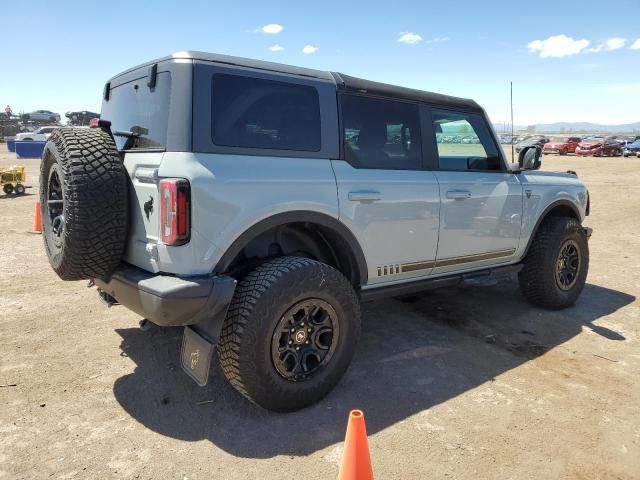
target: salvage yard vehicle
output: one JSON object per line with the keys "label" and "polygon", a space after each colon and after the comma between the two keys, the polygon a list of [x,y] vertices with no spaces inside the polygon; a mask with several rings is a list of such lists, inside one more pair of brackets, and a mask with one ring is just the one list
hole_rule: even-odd
{"label": "salvage yard vehicle", "polygon": [[623,157],[628,157],[633,155],[640,156],[640,140],[637,140],[632,143],[627,143],[624,148],[623,153]]}
{"label": "salvage yard vehicle", "polygon": [[44,126],[39,128],[32,132],[26,132],[20,133],[15,136],[15,141],[45,141],[49,138],[52,133],[56,128],[61,128],[58,126]]}
{"label": "salvage yard vehicle", "polygon": [[61,118],[60,114],[47,110],[35,110],[35,111],[27,113],[22,114],[21,117],[23,120],[42,121],[55,122],[59,122]]}
{"label": "salvage yard vehicle", "polygon": [[591,137],[590,139],[580,142],[575,151],[576,155],[581,156],[593,156],[597,157],[602,156],[621,156],[623,153],[623,147],[613,137]]}
{"label": "salvage yard vehicle", "polygon": [[566,155],[570,153],[574,153],[578,145],[581,141],[581,138],[573,136],[554,136],[556,137],[551,137],[548,143],[544,144],[543,153],[547,154],[554,153],[561,155]]}
{"label": "salvage yard vehicle", "polygon": [[[523,148],[518,163],[509,164],[483,109],[471,100],[377,83],[342,74],[200,52],[181,52],[135,67],[109,79],[104,88],[101,119],[93,129],[65,128],[55,130],[44,149],[40,178],[44,244],[51,266],[63,280],[89,279],[107,305],[121,304],[160,326],[184,326],[181,361],[184,370],[200,385],[206,384],[215,349],[225,377],[243,396],[269,410],[290,411],[312,404],[330,392],[348,367],[360,335],[360,301],[406,294],[506,272],[517,273],[524,298],[542,308],[561,309],[574,304],[584,287],[588,270],[590,229],[581,225],[589,211],[589,191],[575,173],[540,172],[540,147]],[[448,143],[442,132],[462,131],[479,139],[477,144]]]}
{"label": "salvage yard vehicle", "polygon": [[515,148],[516,153],[518,153],[525,148],[534,146],[538,146],[541,148],[550,140],[546,137],[542,136],[532,136],[518,143]]}

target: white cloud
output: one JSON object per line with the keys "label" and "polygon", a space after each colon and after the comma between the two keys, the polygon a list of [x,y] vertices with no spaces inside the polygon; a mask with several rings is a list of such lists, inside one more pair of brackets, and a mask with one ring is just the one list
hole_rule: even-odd
{"label": "white cloud", "polygon": [[623,38],[617,37],[613,37],[608,39],[603,43],[589,49],[585,50],[585,53],[597,53],[604,50],[616,50],[624,47],[627,41]]}
{"label": "white cloud", "polygon": [[619,49],[624,47],[627,41],[623,38],[615,37],[607,40],[605,43],[607,50],[614,50]]}
{"label": "white cloud", "polygon": [[401,43],[410,44],[417,44],[423,41],[423,38],[418,34],[411,32],[400,32],[397,41]]}
{"label": "white cloud", "polygon": [[639,38],[635,40],[635,41],[629,48],[633,50],[640,50],[640,38]]}
{"label": "white cloud", "polygon": [[552,36],[544,40],[535,40],[529,43],[527,47],[531,53],[539,52],[540,58],[560,58],[577,54],[586,48],[590,43],[589,39],[576,40],[563,34],[560,35]]}
{"label": "white cloud", "polygon": [[307,54],[312,54],[318,51],[319,49],[320,48],[310,45],[305,45],[302,50],[302,53]]}
{"label": "white cloud", "polygon": [[279,24],[272,23],[264,26],[253,31],[256,33],[275,34],[281,33],[284,27],[283,26]]}
{"label": "white cloud", "polygon": [[279,52],[284,50],[286,49],[282,46],[278,44],[272,45],[274,46],[269,47],[269,50],[273,52]]}

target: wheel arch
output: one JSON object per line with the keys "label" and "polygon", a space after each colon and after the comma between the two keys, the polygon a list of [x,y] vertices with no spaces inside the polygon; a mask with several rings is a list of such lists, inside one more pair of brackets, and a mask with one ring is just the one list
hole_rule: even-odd
{"label": "wheel arch", "polygon": [[[339,220],[326,214],[312,211],[301,210],[279,213],[259,221],[247,229],[235,239],[216,264],[213,272],[222,273],[227,273],[235,268],[242,260],[248,249],[257,248],[267,252],[273,244],[264,242],[286,236],[290,242],[299,242],[298,245],[307,245],[321,249],[326,247],[327,251],[323,252],[324,256],[333,260],[334,266],[344,274],[355,287],[366,283],[368,278],[366,259],[361,246],[351,231]],[[267,254],[259,258],[267,258]],[[315,259],[322,261],[324,257]]]}
{"label": "wheel arch", "polygon": [[542,213],[538,218],[530,236],[525,250],[522,257],[524,258],[527,254],[538,230],[543,221],[548,217],[559,216],[574,218],[581,223],[582,219],[579,209],[574,203],[566,199],[561,199],[553,202],[544,209]]}

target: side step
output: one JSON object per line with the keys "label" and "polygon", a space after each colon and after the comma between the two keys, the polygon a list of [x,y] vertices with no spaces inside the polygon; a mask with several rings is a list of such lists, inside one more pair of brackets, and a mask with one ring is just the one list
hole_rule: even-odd
{"label": "side step", "polygon": [[360,297],[362,301],[369,301],[381,298],[413,294],[420,292],[437,288],[455,286],[468,279],[489,277],[497,274],[516,273],[522,270],[524,264],[516,264],[476,271],[435,278],[430,278],[398,284],[368,289],[360,291]]}

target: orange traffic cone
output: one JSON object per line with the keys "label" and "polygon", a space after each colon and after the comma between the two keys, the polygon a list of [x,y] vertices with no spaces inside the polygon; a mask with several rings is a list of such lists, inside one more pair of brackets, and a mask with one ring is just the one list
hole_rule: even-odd
{"label": "orange traffic cone", "polygon": [[339,474],[338,480],[373,480],[373,474],[368,444],[364,414],[361,410],[351,410],[349,417],[345,440],[342,462]]}
{"label": "orange traffic cone", "polygon": [[35,207],[35,212],[33,228],[33,233],[42,233],[42,229],[41,208],[41,204],[40,202],[36,202]]}

